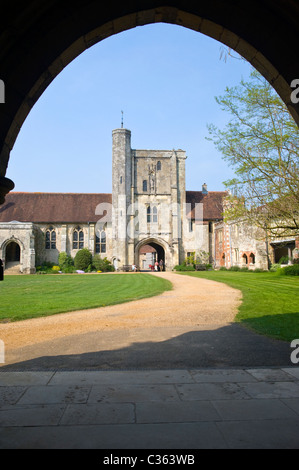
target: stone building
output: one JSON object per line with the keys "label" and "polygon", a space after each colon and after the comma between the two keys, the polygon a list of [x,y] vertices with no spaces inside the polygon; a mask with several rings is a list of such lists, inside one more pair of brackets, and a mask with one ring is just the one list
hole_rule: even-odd
{"label": "stone building", "polygon": [[14,191],[7,196],[5,204],[0,207],[0,257],[3,261],[6,270],[25,273],[34,273],[36,267],[44,261],[49,261],[57,264],[59,252],[65,252],[74,257],[79,249],[84,247],[89,249],[93,255],[98,254],[109,259],[118,270],[136,263],[142,269],[148,269],[150,262],[163,260],[165,269],[170,270],[193,253],[197,256],[208,253],[209,261],[213,263],[215,248],[214,225],[222,219],[224,192],[209,192],[207,186],[203,184],[202,191],[186,191],[185,176],[186,152],[182,150],[136,150],[131,148],[131,131],[121,128],[113,131],[112,160],[112,194],[19,193]]}
{"label": "stone building", "polygon": [[272,239],[262,230],[253,225],[239,221],[232,221],[227,223],[220,221],[214,225],[214,264],[216,268],[224,267],[229,268],[232,266],[245,267],[249,269],[258,269],[268,270],[272,264],[278,263],[283,259],[283,264],[292,264],[293,260],[299,257],[299,240],[296,238],[288,238]]}

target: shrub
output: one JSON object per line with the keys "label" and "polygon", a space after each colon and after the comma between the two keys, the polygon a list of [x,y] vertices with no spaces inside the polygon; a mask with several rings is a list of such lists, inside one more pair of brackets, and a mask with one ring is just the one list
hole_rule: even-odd
{"label": "shrub", "polygon": [[64,268],[63,271],[66,274],[74,273],[76,272],[76,268],[73,266],[68,266]]}
{"label": "shrub", "polygon": [[258,268],[257,268],[252,271],[255,273],[262,273],[267,272],[265,270]]}
{"label": "shrub", "polygon": [[221,271],[227,271],[227,268],[223,266],[222,266],[218,269]]}
{"label": "shrub", "polygon": [[297,264],[293,265],[291,265],[280,269],[279,271],[278,269],[278,274],[283,275],[295,276],[299,276],[299,265]]}
{"label": "shrub", "polygon": [[105,272],[114,272],[115,270],[114,266],[111,263],[107,258],[102,259],[100,256],[101,255],[95,255],[92,262],[93,266],[98,273],[98,271]]}
{"label": "shrub", "polygon": [[58,266],[53,266],[52,269],[53,273],[58,273],[60,271],[60,267]]}
{"label": "shrub", "polygon": [[279,262],[280,266],[282,264],[288,264],[289,260],[289,257],[288,256],[284,256],[280,258]]}
{"label": "shrub", "polygon": [[270,267],[270,272],[277,272],[278,268],[279,270],[281,266],[279,265],[281,264],[272,264],[271,269]]}
{"label": "shrub", "polygon": [[52,273],[54,272],[52,268],[55,266],[55,263],[48,262],[44,261],[41,265],[36,268],[36,271],[42,273],[47,274]]}
{"label": "shrub", "polygon": [[62,251],[59,255],[59,259],[58,260],[60,269],[63,271],[69,267],[74,265],[74,261],[71,256],[67,255],[67,253],[63,252]]}
{"label": "shrub", "polygon": [[74,262],[74,263],[76,270],[80,270],[85,271],[92,262],[92,255],[88,249],[86,248],[83,249],[78,251],[75,257]]}
{"label": "shrub", "polygon": [[183,264],[181,265],[176,265],[174,268],[174,270],[179,271],[195,271],[195,270],[194,266],[187,266]]}
{"label": "shrub", "polygon": [[241,271],[241,268],[238,266],[231,266],[229,269],[229,271],[232,271],[237,272]]}
{"label": "shrub", "polygon": [[239,269],[241,270],[239,271],[244,272],[248,272],[249,270],[249,268],[245,266]]}

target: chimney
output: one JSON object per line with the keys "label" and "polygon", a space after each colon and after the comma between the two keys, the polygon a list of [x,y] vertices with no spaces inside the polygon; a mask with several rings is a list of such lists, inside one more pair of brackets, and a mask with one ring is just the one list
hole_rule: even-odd
{"label": "chimney", "polygon": [[209,194],[208,193],[208,187],[206,183],[202,186],[202,193],[205,195]]}

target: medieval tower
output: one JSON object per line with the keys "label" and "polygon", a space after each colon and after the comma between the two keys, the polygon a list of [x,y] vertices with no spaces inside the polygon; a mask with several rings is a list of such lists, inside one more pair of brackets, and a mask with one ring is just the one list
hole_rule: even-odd
{"label": "medieval tower", "polygon": [[112,198],[113,204],[112,226],[113,240],[113,257],[122,265],[140,264],[140,251],[143,246],[151,246],[156,250],[158,258],[163,260],[166,266],[171,268],[180,262],[180,258],[184,257],[182,242],[183,224],[182,226],[184,204],[186,199],[185,178],[185,167],[186,153],[182,150],[135,150],[131,148],[131,131],[121,128],[113,131],[113,154],[112,158],[113,168]]}

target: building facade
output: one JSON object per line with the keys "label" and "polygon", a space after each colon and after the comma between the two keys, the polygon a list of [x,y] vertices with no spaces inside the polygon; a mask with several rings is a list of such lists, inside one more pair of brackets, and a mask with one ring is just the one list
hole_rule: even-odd
{"label": "building facade", "polygon": [[186,191],[185,178],[186,152],[182,150],[137,150],[131,148],[131,131],[122,128],[112,131],[112,194],[26,193],[13,192],[8,195],[5,203],[0,210],[0,257],[3,261],[5,269],[25,273],[34,273],[36,267],[44,261],[58,263],[59,252],[65,252],[74,257],[79,249],[88,248],[93,255],[98,254],[109,259],[118,270],[126,266],[135,264],[146,270],[153,260],[163,261],[165,269],[170,270],[191,254],[209,253],[210,262],[213,262],[213,228],[215,223],[222,219],[222,200],[226,193],[222,192],[209,192],[204,184],[201,191]]}
{"label": "building facade", "polygon": [[[266,243],[265,236],[252,227],[236,223],[228,224],[223,221],[223,205],[227,192],[210,192],[204,183],[201,191],[187,191],[185,180],[186,151],[180,150],[137,150],[131,148],[131,131],[122,128],[112,131],[112,194],[50,193],[24,193],[12,192],[7,196],[5,204],[0,207],[0,257],[7,272],[31,274],[45,261],[58,264],[59,253],[65,252],[74,258],[79,249],[88,248],[93,255],[98,255],[111,261],[118,271],[134,264],[146,270],[156,262],[163,261],[164,269],[171,270],[190,256],[209,262],[216,267],[237,265],[267,269],[270,259],[274,263],[278,255],[285,252],[285,246],[280,242]],[[292,257],[298,248],[292,239],[287,246]]]}

